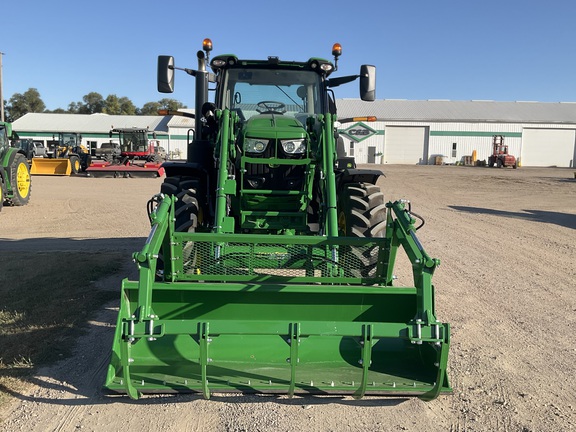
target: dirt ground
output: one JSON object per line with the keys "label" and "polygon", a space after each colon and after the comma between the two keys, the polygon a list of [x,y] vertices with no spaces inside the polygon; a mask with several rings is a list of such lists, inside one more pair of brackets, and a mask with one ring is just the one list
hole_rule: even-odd
{"label": "dirt ground", "polygon": [[[576,230],[576,182],[572,169],[497,169],[445,166],[384,166],[386,176],[379,183],[388,199],[410,198],[413,211],[426,218],[426,224],[417,234],[428,253],[442,262],[435,275],[437,317],[452,324],[452,340],[448,373],[455,392],[427,403],[416,399],[367,397],[358,401],[348,397],[299,397],[216,395],[208,402],[198,395],[147,396],[135,402],[125,397],[106,397],[101,390],[112,340],[117,303],[101,311],[79,343],[76,356],[37,374],[34,388],[17,393],[0,429],[7,431],[131,431],[135,430],[178,431],[564,431],[576,429]],[[77,177],[34,177],[31,204],[20,208],[4,208],[0,215],[0,251],[5,258],[8,250],[126,250],[126,271],[99,282],[100,289],[119,290],[121,277],[135,275],[130,254],[140,248],[149,232],[145,208],[146,201],[159,190],[160,179],[97,179]]]}

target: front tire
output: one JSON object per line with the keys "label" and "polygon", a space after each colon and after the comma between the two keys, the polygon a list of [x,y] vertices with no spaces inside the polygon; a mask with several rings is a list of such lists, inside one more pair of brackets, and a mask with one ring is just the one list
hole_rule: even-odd
{"label": "front tire", "polygon": [[[175,221],[174,220],[175,231],[192,233],[195,232],[204,225],[204,211],[200,202],[198,194],[199,180],[194,178],[183,176],[174,176],[166,178],[161,186],[161,193],[174,196],[178,199],[175,203],[174,213]],[[198,251],[195,242],[189,241],[183,247],[183,255],[182,257],[184,272],[194,272],[198,271]],[[164,262],[164,254],[162,250],[159,258],[157,269],[161,271],[156,273],[159,278],[163,278]]]}
{"label": "front tire", "polygon": [[161,193],[168,195],[175,195],[178,199],[175,205],[175,230],[178,232],[194,232],[200,223],[203,222],[203,212],[198,199],[198,180],[188,177],[175,176],[166,178],[161,186]]}
{"label": "front tire", "polygon": [[[387,210],[383,194],[378,186],[368,183],[345,184],[339,195],[338,206],[338,219],[339,235],[351,237],[384,237],[386,230],[386,220]],[[353,276],[358,277],[375,277],[378,254],[378,246],[369,248],[359,247],[350,247],[348,254],[348,259],[352,260],[350,268]]]}
{"label": "front tire", "polygon": [[81,166],[80,159],[76,156],[70,156],[69,160],[71,165],[71,172],[74,174],[78,174],[81,170]]}

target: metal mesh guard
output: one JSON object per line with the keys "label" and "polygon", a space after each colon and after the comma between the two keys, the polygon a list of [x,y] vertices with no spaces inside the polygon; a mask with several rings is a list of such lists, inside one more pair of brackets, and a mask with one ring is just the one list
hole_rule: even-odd
{"label": "metal mesh guard", "polygon": [[[278,242],[242,241],[193,241],[184,239],[181,243],[181,270],[177,268],[178,280],[215,280],[215,276],[225,276],[227,280],[260,280],[264,277],[268,280],[300,282],[317,282],[325,277],[331,283],[345,282],[368,283],[376,283],[383,280],[381,258],[384,249],[382,239],[363,239],[362,245],[356,242],[341,242],[337,244],[322,242],[315,244],[287,244]],[[342,280],[334,280],[335,276]]]}

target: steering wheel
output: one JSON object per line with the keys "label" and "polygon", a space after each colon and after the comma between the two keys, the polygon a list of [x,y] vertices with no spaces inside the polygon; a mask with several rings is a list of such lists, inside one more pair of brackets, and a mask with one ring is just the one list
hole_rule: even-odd
{"label": "steering wheel", "polygon": [[257,103],[257,107],[258,105],[257,111],[262,114],[267,113],[273,113],[282,114],[286,112],[286,106],[284,103],[275,101],[262,101]]}

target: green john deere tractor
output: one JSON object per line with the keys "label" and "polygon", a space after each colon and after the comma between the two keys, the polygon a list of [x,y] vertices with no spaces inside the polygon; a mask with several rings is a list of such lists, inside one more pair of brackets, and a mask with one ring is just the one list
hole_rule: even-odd
{"label": "green john deere tractor", "polygon": [[[133,255],[139,270],[138,281],[123,281],[120,308],[105,389],[137,398],[144,393],[200,392],[208,399],[213,392],[247,392],[297,394],[351,394],[358,398],[368,394],[417,396],[427,401],[451,391],[446,372],[450,335],[449,325],[438,320],[434,311],[434,291],[431,278],[439,262],[424,251],[415,233],[416,220],[406,201],[387,202],[376,183],[382,171],[358,168],[348,159],[339,159],[337,150],[336,109],[332,88],[359,79],[361,99],[371,102],[375,97],[375,67],[363,64],[358,75],[332,78],[342,47],[333,45],[334,63],[317,57],[303,62],[284,61],[275,56],[264,60],[244,60],[230,54],[208,58],[213,44],[207,38],[198,54],[198,70],[177,68],[171,55],[158,57],[158,90],[172,93],[175,70],[183,70],[196,78],[195,137],[188,145],[187,162],[165,162],[166,178],[159,193],[147,203],[152,230],[142,250]],[[400,247],[411,262],[413,285],[394,286],[394,267]],[[212,84],[215,98],[208,100],[208,89]]]}
{"label": "green john deere tractor", "polygon": [[9,139],[12,135],[11,123],[0,122],[0,211],[5,203],[9,205],[20,206],[27,204],[30,198],[31,188],[30,168],[27,161],[26,156],[22,150],[16,148],[10,147]]}

